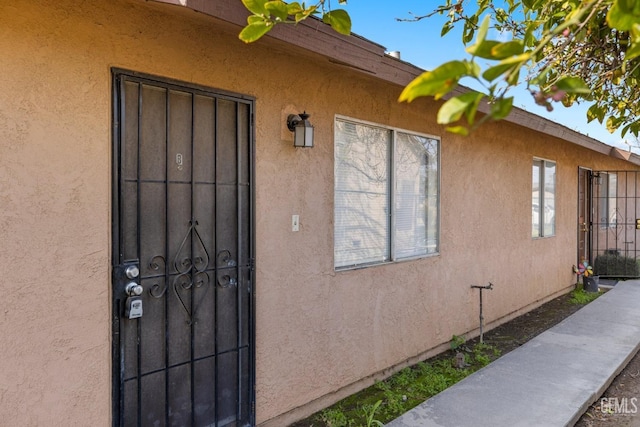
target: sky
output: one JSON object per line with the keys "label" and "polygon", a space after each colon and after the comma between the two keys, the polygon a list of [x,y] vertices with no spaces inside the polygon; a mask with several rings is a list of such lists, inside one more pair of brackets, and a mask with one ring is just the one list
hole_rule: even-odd
{"label": "sky", "polygon": [[[353,32],[385,47],[387,51],[400,51],[401,59],[424,69],[432,69],[446,61],[463,59],[468,56],[464,50],[459,31],[453,30],[443,38],[439,37],[445,18],[438,15],[416,22],[398,22],[397,18],[411,19],[412,15],[425,15],[445,1],[431,0],[349,0],[345,8],[351,16]],[[523,87],[512,93],[515,97],[514,106],[562,124],[571,129],[613,146],[617,146],[626,150],[631,147],[633,152],[640,153],[635,137],[627,135],[626,140],[632,144],[627,144],[620,136],[619,132],[614,134],[609,133],[604,125],[594,121],[587,123],[586,112],[588,104],[575,105],[567,109],[559,103],[553,103],[555,109],[548,113],[545,108],[534,103],[532,97]],[[462,80],[461,85],[472,85],[472,80]],[[498,39],[498,34],[488,35],[489,39]]]}

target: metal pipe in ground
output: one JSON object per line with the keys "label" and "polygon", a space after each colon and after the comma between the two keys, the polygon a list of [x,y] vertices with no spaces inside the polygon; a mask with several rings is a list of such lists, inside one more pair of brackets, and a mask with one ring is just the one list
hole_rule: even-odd
{"label": "metal pipe in ground", "polygon": [[472,285],[471,288],[475,289],[479,289],[479,305],[480,312],[479,316],[480,324],[480,343],[483,343],[483,323],[484,319],[483,314],[483,290],[491,290],[493,289],[493,285],[494,284],[490,283],[488,285],[482,286],[476,285]]}

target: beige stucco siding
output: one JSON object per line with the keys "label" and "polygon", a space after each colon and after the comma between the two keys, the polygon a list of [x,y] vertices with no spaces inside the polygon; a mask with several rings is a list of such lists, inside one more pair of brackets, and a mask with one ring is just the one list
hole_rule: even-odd
{"label": "beige stucco siding", "polygon": [[[0,313],[0,415],[5,425],[110,425],[111,421],[111,149],[111,67],[118,67],[249,95],[256,98],[256,352],[257,420],[261,423],[318,399],[315,404],[292,414],[292,418],[330,401],[338,395],[365,385],[372,376],[429,352],[452,337],[478,328],[478,295],[469,285],[493,282],[496,289],[486,294],[484,315],[488,323],[499,321],[568,289],[575,280],[570,270],[576,255],[577,168],[628,169],[631,165],[507,123],[489,124],[467,139],[448,134],[435,124],[436,105],[424,99],[409,105],[395,102],[401,88],[268,39],[248,46],[236,40],[239,29],[178,7],[135,1],[51,1],[19,0],[0,5],[0,287],[4,299]],[[333,266],[333,127],[336,114],[441,137],[441,254],[418,260],[336,273]],[[531,166],[534,156],[557,161],[556,237],[531,240]],[[309,112],[316,131],[316,147],[306,150],[294,149],[285,122],[288,113]],[[300,214],[301,231],[291,232],[291,214]]]}

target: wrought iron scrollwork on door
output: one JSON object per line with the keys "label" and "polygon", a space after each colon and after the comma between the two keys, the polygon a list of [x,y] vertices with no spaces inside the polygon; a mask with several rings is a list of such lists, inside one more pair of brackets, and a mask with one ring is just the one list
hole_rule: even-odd
{"label": "wrought iron scrollwork on door", "polygon": [[218,276],[217,282],[219,287],[222,288],[226,288],[234,286],[237,286],[237,279],[228,275],[223,275],[219,277]]}
{"label": "wrought iron scrollwork on door", "polygon": [[[177,274],[173,280],[172,287],[176,296],[188,318],[187,322],[191,325],[194,321],[196,313],[201,301],[206,295],[210,278],[206,270],[209,266],[210,258],[206,246],[197,229],[198,221],[189,221],[189,228],[181,242],[173,261],[173,266]],[[159,272],[166,269],[166,261],[163,256],[157,255],[150,260],[149,265],[150,270]],[[200,301],[191,304],[191,310],[187,305],[187,293],[201,287],[206,287],[205,292],[201,297]],[[156,283],[149,288],[149,294],[156,299],[164,296],[168,288],[167,284],[162,288]],[[201,252],[200,256],[193,257],[193,251]]]}
{"label": "wrought iron scrollwork on door", "polygon": [[[160,271],[162,266],[163,271],[166,264],[166,259],[162,256],[158,255],[158,256],[153,257],[149,264],[149,268],[154,271]],[[167,289],[166,283],[162,289],[160,289],[160,284],[154,283],[149,290],[150,295],[155,298],[161,298],[165,293]]]}
{"label": "wrought iron scrollwork on door", "polygon": [[[201,301],[206,295],[210,281],[209,275],[206,271],[209,265],[210,260],[208,252],[200,235],[197,229],[198,221],[190,221],[190,226],[178,250],[174,259],[174,266],[178,274],[173,281],[172,287],[176,296],[187,315],[189,324],[193,323],[199,306]],[[201,287],[205,287],[205,292],[201,297],[200,301],[191,304],[191,311],[187,305],[186,300],[187,292]],[[203,256],[193,257],[192,251],[198,248],[202,251]],[[192,246],[186,251],[187,246],[187,242],[191,242]]]}
{"label": "wrought iron scrollwork on door", "polygon": [[[218,253],[217,258],[217,266],[222,268],[227,267],[235,267],[238,263],[232,259],[231,254],[229,250],[223,250]],[[217,277],[217,283],[220,288],[226,288],[234,286],[237,286],[237,279],[228,274],[225,274]]]}
{"label": "wrought iron scrollwork on door", "polygon": [[[170,285],[188,318],[187,323],[192,324],[195,320],[197,311],[202,300],[209,291],[209,286],[211,279],[207,271],[211,260],[207,249],[197,229],[198,221],[189,221],[189,228],[181,242],[173,261],[173,266],[177,274]],[[222,250],[216,256],[217,268],[224,270],[237,266],[237,261],[233,259],[229,250]],[[237,286],[239,280],[231,274],[220,273],[217,278],[217,285],[221,288],[227,288]],[[149,269],[159,273],[167,268],[166,260],[161,254],[153,257],[149,263]],[[149,288],[149,294],[155,298],[163,298],[169,286],[166,282],[163,288],[157,282]],[[200,300],[189,304],[187,297],[189,292],[197,289],[205,286],[205,292],[200,296]],[[202,254],[194,257],[192,252],[197,252]]]}

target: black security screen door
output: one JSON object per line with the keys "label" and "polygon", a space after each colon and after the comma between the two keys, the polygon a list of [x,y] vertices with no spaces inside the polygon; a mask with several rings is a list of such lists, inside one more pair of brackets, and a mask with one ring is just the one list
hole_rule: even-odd
{"label": "black security screen door", "polygon": [[591,200],[592,204],[591,241],[591,260],[595,273],[601,277],[632,278],[640,277],[640,204],[640,171],[595,171],[591,173]]}
{"label": "black security screen door", "polygon": [[114,243],[113,294],[114,424],[120,426],[248,426],[254,424],[253,397],[254,365],[252,203],[252,99],[126,72],[115,71],[114,76]]}

